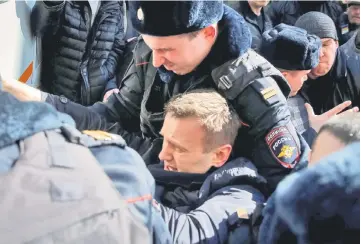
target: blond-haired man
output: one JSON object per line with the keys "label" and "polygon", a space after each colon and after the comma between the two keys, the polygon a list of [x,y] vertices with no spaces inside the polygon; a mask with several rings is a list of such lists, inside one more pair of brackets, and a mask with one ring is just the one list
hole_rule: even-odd
{"label": "blond-haired man", "polygon": [[250,237],[250,231],[248,223],[248,215],[253,212],[258,203],[264,203],[263,188],[265,182],[264,178],[258,175],[256,168],[251,162],[244,158],[240,158],[227,162],[240,125],[238,116],[228,105],[225,99],[214,90],[194,90],[193,92],[182,94],[171,99],[165,108],[165,118],[161,133],[164,139],[159,157],[161,164],[152,165],[148,167],[156,181],[156,204],[166,223],[175,243],[223,243],[227,241],[231,243],[245,243]]}

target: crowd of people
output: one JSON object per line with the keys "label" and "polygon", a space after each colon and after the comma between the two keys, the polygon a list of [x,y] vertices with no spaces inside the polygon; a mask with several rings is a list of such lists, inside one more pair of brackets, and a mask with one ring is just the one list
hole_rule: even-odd
{"label": "crowd of people", "polygon": [[93,1],[37,1],[31,13],[31,27],[35,35],[42,39],[43,63],[40,88],[31,87],[10,77],[0,77],[0,154],[1,202],[0,240],[7,243],[284,243],[360,243],[360,66],[359,1],[347,1],[345,12],[337,1],[200,1]]}

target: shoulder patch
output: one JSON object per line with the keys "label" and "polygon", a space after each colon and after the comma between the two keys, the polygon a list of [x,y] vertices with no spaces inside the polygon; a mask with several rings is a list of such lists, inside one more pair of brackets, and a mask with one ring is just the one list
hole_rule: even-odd
{"label": "shoulder patch", "polygon": [[104,131],[98,130],[85,130],[81,132],[97,140],[106,141],[107,141],[111,140],[116,139],[116,135],[112,134],[109,133]]}
{"label": "shoulder patch", "polygon": [[267,88],[266,88],[262,90],[261,91],[262,97],[263,95],[264,100],[266,100],[266,101],[271,98],[277,94],[277,90],[273,87],[269,87]]}
{"label": "shoulder patch", "polygon": [[292,168],[296,165],[300,155],[296,142],[291,134],[285,126],[281,126],[273,129],[267,134],[265,139],[268,146],[275,159],[285,168]]}
{"label": "shoulder patch", "polygon": [[104,131],[96,130],[85,130],[81,132],[79,131],[74,127],[67,124],[65,124],[60,128],[61,133],[66,137],[68,141],[75,144],[79,144],[88,147],[95,147],[105,145],[115,145],[119,146],[123,148],[127,145],[124,139],[119,135],[109,133]]}
{"label": "shoulder patch", "polygon": [[349,28],[348,25],[343,25],[345,26],[341,26],[341,34],[343,35],[349,32]]}
{"label": "shoulder patch", "polygon": [[238,218],[245,219],[249,219],[248,213],[246,209],[244,208],[238,208],[237,210],[237,214]]}
{"label": "shoulder patch", "polygon": [[109,133],[104,131],[98,130],[86,130],[82,131],[84,137],[87,137],[88,139],[83,138],[82,143],[83,143],[89,147],[91,147],[103,145],[117,145],[122,147],[126,147],[126,143],[124,139],[119,135]]}

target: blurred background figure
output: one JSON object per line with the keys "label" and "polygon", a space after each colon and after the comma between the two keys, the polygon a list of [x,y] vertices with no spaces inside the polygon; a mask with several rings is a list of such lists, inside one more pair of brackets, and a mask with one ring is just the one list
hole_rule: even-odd
{"label": "blurred background figure", "polygon": [[337,24],[340,16],[343,12],[343,9],[337,1],[304,1],[295,0],[291,1],[272,1],[266,9],[266,13],[271,20],[274,26],[278,25],[278,24],[282,23],[290,25],[294,25],[298,18],[304,14],[313,11],[321,12],[329,16],[333,21],[335,25]]}
{"label": "blurred background figure", "polygon": [[243,16],[249,27],[252,37],[252,43],[251,48],[257,52],[260,50],[262,41],[262,34],[266,31],[272,28],[272,23],[268,17],[265,13],[264,8],[269,2],[269,0],[259,0],[261,1],[253,0],[246,1],[225,1],[225,3],[234,9]]}
{"label": "blurred background figure", "polygon": [[360,26],[360,1],[348,1],[347,4],[347,11],[340,16],[338,27],[339,29],[339,37],[340,45],[341,45],[347,42],[354,34]]}

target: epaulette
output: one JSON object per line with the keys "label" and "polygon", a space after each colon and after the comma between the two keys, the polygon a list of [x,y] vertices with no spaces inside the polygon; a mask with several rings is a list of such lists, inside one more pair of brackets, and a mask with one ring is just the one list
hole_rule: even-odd
{"label": "epaulette", "polygon": [[81,132],[69,125],[65,125],[61,127],[61,131],[68,140],[73,143],[82,145],[88,147],[95,147],[105,145],[115,145],[119,146],[123,148],[127,145],[124,139],[119,135],[109,133],[104,131],[98,130],[85,130]]}

